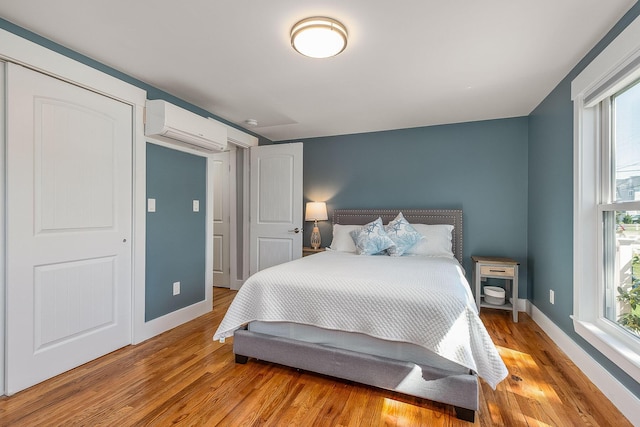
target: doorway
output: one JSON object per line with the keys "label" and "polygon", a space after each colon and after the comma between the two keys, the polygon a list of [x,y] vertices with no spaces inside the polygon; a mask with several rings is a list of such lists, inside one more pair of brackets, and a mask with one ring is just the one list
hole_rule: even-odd
{"label": "doorway", "polygon": [[213,286],[239,290],[248,276],[248,256],[246,248],[248,248],[248,239],[249,173],[249,149],[234,145],[229,141],[230,150],[212,156],[214,180],[213,187],[214,211],[213,230],[214,238],[213,271],[214,275]]}

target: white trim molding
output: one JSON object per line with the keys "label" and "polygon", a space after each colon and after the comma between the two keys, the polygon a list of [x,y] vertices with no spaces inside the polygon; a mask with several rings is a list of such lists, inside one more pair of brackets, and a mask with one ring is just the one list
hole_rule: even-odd
{"label": "white trim molding", "polygon": [[247,133],[233,127],[220,122],[210,117],[208,118],[213,121],[214,121],[223,125],[227,128],[227,139],[229,143],[233,144],[238,147],[243,148],[249,148],[254,146],[258,146],[259,142],[258,138],[251,135]]}
{"label": "white trim molding", "polygon": [[5,229],[5,214],[4,201],[6,200],[5,185],[5,179],[6,161],[5,156],[6,150],[5,133],[5,122],[6,118],[5,105],[5,93],[6,63],[0,60],[0,160],[1,170],[3,171],[0,175],[0,198],[3,202],[0,212],[0,273],[0,306],[0,395],[4,395],[6,391],[5,384],[5,315],[6,299],[5,258],[5,238],[6,234]]}
{"label": "white trim molding", "polygon": [[[581,95],[584,99],[589,99],[587,106],[592,106],[599,98],[601,99],[618,91],[622,87],[635,80],[627,74],[620,74],[629,68],[627,66],[637,60],[640,54],[640,17],[637,18],[615,39],[571,82],[571,97],[574,101]],[[611,85],[613,78],[616,78],[617,84]]]}
{"label": "white trim molding", "polygon": [[640,399],[632,393],[605,369],[572,339],[556,325],[541,311],[535,305],[530,304],[531,312],[531,316],[534,321],[575,364],[602,392],[620,411],[633,425],[640,425]]}
{"label": "white trim molding", "polygon": [[[146,185],[146,143],[143,126],[134,146],[133,160],[134,164],[133,189],[133,203],[134,207],[133,228],[133,267],[134,283],[143,285],[135,285],[133,291],[132,336],[132,343],[137,344],[151,337],[152,332],[146,329],[144,324],[145,312],[146,268],[146,214],[147,208]],[[144,120],[144,106],[136,109],[136,120]]]}
{"label": "white trim molding", "polygon": [[146,99],[146,91],[142,89],[51,50],[0,28],[0,58],[26,67],[94,91],[108,97],[116,99],[128,104],[144,106]]}
{"label": "white trim molding", "polygon": [[237,272],[237,276],[231,285],[231,290],[239,290],[249,276],[250,254],[250,212],[250,175],[251,164],[250,159],[251,157],[250,148],[243,150],[243,161],[242,178],[242,204],[243,208],[241,220],[242,220],[243,237],[242,246],[242,254],[243,258],[242,263],[242,271]]}
{"label": "white trim molding", "polygon": [[229,195],[228,199],[229,205],[229,227],[230,231],[229,236],[229,281],[230,289],[235,290],[240,289],[236,285],[238,274],[238,246],[240,242],[238,240],[238,215],[237,210],[238,202],[237,197],[238,193],[237,184],[237,154],[238,150],[244,150],[232,144],[229,148],[229,183],[228,187]]}

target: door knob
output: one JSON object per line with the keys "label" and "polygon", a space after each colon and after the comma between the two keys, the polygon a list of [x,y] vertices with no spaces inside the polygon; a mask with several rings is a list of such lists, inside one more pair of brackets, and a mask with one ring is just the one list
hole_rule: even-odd
{"label": "door knob", "polygon": [[295,229],[291,230],[288,231],[291,232],[298,234],[296,233],[299,233],[301,231],[300,228],[296,227]]}

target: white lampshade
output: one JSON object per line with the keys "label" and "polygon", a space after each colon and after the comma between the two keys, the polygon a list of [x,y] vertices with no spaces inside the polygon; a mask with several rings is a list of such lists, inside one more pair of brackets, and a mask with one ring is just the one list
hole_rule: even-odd
{"label": "white lampshade", "polygon": [[325,202],[306,202],[305,217],[305,221],[316,221],[327,220],[328,218],[327,210]]}
{"label": "white lampshade", "polygon": [[303,55],[314,58],[325,58],[334,56],[340,53],[346,48],[347,40],[347,35],[346,28],[339,22],[333,19],[324,17],[313,17],[302,20],[295,24],[291,30],[291,44],[294,49]]}

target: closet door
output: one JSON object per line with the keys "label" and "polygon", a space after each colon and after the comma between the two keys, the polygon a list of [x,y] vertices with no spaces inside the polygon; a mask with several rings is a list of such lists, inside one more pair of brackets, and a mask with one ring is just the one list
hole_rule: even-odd
{"label": "closet door", "polygon": [[7,385],[7,393],[11,394],[131,343],[131,248],[130,244],[132,209],[132,106],[11,63],[7,68]]}

